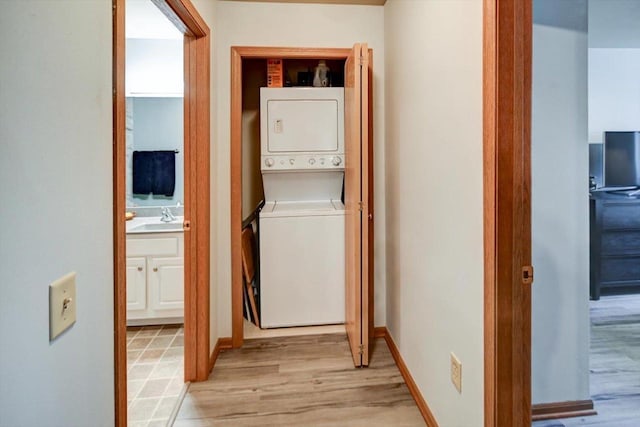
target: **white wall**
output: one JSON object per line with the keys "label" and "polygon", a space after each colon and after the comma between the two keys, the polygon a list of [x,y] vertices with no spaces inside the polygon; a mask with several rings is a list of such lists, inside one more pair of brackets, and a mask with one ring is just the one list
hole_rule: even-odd
{"label": "white wall", "polygon": [[[587,124],[587,34],[585,29],[577,29],[572,25],[565,25],[559,20],[556,26],[535,24],[533,30],[532,166],[532,255],[536,276],[532,291],[532,400],[534,404],[575,400],[589,399],[589,220],[587,183],[588,169]],[[534,0],[535,23],[541,8],[556,12],[560,3],[569,4],[572,19],[586,11],[586,1]]]}
{"label": "white wall", "polygon": [[588,0],[589,11],[588,22],[589,27],[588,40],[589,54],[588,65],[589,143],[602,143],[604,130],[640,130],[640,55],[640,29],[638,25],[640,18],[640,3],[636,0]]}
{"label": "white wall", "polygon": [[[0,17],[0,196],[0,408],[0,426],[112,426],[114,421],[112,181],[111,0],[10,0],[2,2]],[[51,344],[48,337],[48,283],[71,271],[77,271],[77,323]]]}
{"label": "white wall", "polygon": [[[483,196],[482,59],[482,0],[391,0],[385,6],[386,147],[387,305],[387,326],[420,389],[440,426],[483,426],[484,371],[483,312]],[[450,352],[454,352],[463,364],[462,394],[458,394],[450,379]]]}
{"label": "white wall", "polygon": [[603,131],[635,131],[640,129],[640,48],[589,48],[589,55],[589,143],[603,143]]}
{"label": "white wall", "polygon": [[638,22],[640,22],[640,2],[637,0],[588,0],[589,28],[589,48],[640,48],[640,31],[638,27]]}
{"label": "white wall", "polygon": [[229,143],[230,135],[230,46],[350,47],[357,42],[368,42],[374,53],[374,113],[376,201],[375,282],[375,321],[376,325],[385,325],[385,270],[384,247],[385,232],[384,223],[384,164],[383,160],[384,140],[384,80],[383,7],[374,6],[262,3],[218,1],[215,11],[203,17],[208,20],[210,16],[215,15],[215,46],[213,99],[217,100],[216,130],[212,166],[212,195],[216,217],[212,227],[217,229],[216,254],[216,264],[212,266],[218,286],[218,316],[220,336],[231,336],[230,201],[230,147]]}

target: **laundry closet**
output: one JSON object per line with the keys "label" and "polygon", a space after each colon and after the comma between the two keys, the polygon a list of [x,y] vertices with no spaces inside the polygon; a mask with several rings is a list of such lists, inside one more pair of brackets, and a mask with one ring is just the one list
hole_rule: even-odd
{"label": "laundry closet", "polygon": [[[256,310],[247,316],[263,329],[284,327],[341,324],[345,322],[345,223],[345,212],[343,198],[345,157],[344,148],[344,98],[343,75],[344,61],[308,60],[274,60],[254,59],[243,63],[243,127],[245,131],[243,139],[243,193],[247,204],[243,208],[253,205],[259,208],[248,215],[244,208],[243,220],[252,219],[255,236],[253,251],[256,269],[253,295],[246,294]],[[275,77],[268,72],[276,62]],[[245,228],[251,225],[245,220]]]}
{"label": "laundry closet", "polygon": [[356,367],[368,364],[368,340],[373,331],[373,308],[371,248],[373,224],[372,197],[372,149],[370,128],[371,102],[369,50],[365,44],[356,44],[352,49],[256,48],[232,48],[231,151],[233,314],[233,345],[242,345],[243,325],[253,324],[276,335],[285,328],[326,325],[339,325],[340,330],[346,330]]}

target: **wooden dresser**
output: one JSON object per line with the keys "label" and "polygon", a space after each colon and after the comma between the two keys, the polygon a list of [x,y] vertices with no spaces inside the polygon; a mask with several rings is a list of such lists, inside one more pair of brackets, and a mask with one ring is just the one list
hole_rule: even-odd
{"label": "wooden dresser", "polygon": [[602,192],[591,192],[590,200],[590,298],[596,300],[603,294],[640,292],[640,198],[628,196],[624,194],[613,194]]}

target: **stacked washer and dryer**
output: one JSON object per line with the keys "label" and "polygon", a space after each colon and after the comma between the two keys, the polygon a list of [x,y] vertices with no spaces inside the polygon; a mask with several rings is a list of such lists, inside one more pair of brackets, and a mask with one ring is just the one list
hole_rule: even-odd
{"label": "stacked washer and dryer", "polygon": [[261,327],[268,328],[345,323],[345,237],[344,232],[345,214],[342,196],[344,177],[344,88],[299,88],[261,88],[260,98],[261,118],[261,169],[265,198],[265,203],[259,217]]}

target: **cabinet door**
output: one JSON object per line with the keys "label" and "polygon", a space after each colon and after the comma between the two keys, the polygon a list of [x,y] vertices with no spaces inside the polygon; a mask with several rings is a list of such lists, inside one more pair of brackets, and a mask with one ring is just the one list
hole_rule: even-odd
{"label": "cabinet door", "polygon": [[139,310],[144,310],[147,308],[146,291],[146,262],[144,257],[137,257],[133,258],[127,258],[126,263],[126,293],[127,309],[128,311]]}
{"label": "cabinet door", "polygon": [[179,257],[173,257],[169,258],[149,258],[149,267],[151,270],[149,274],[149,286],[151,310],[158,316],[162,312],[167,316],[183,315],[182,311],[184,306],[184,265],[183,258]]}

